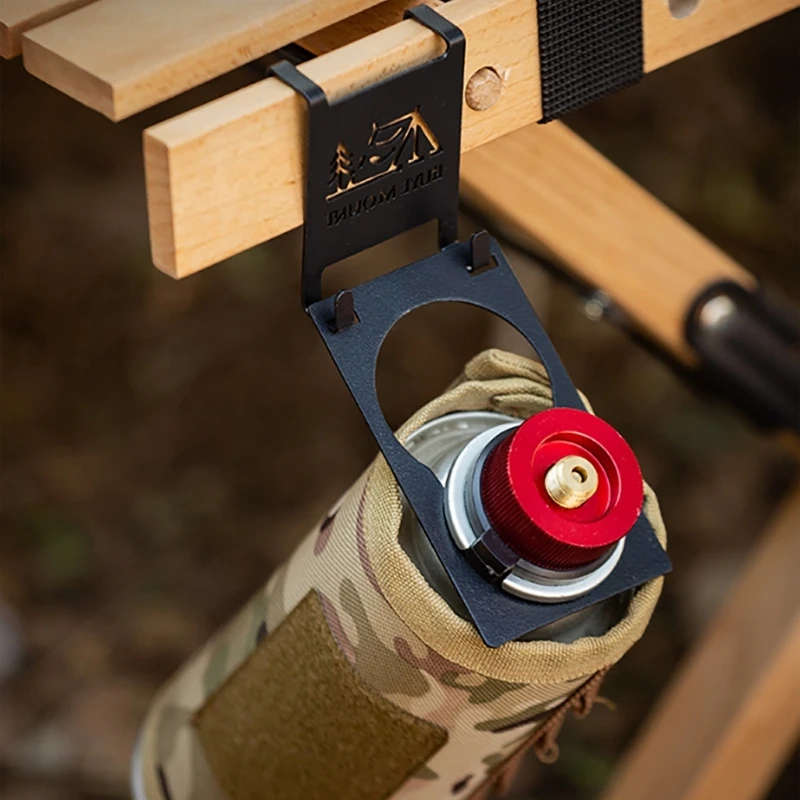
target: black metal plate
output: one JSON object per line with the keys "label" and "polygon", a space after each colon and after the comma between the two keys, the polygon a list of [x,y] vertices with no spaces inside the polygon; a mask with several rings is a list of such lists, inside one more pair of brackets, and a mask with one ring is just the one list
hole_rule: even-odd
{"label": "black metal plate", "polygon": [[407,13],[434,31],[447,43],[444,55],[331,103],[320,88],[287,61],[271,67],[274,74],[304,96],[308,106],[308,139],[304,228],[303,277],[303,300],[306,307],[321,298],[321,275],[326,267],[416,226],[438,218],[441,248],[457,240],[457,225],[463,77],[465,42],[463,32],[428,6],[420,6]]}
{"label": "black metal plate", "polygon": [[488,647],[496,647],[569,614],[637,586],[672,569],[668,557],[659,544],[651,525],[642,514],[627,537],[621,558],[613,573],[590,593],[570,601],[553,604],[539,604],[513,597],[474,570],[451,538],[444,515],[444,489],[432,471],[414,458],[397,440],[380,409],[375,382],[375,370],[381,345],[389,331],[402,316],[423,305],[441,301],[465,302],[493,312],[516,328],[533,345],[550,377],[555,405],[584,409],[580,397],[495,239],[489,239],[491,255],[496,259],[497,266],[480,272],[469,272],[473,253],[470,243],[456,243],[433,255],[349,290],[359,320],[340,330],[335,327],[335,298],[327,298],[311,305],[308,311],[407,498]]}

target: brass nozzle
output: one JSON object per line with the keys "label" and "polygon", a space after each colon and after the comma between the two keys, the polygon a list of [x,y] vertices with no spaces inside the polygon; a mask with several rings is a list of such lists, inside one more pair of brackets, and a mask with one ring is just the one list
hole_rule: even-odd
{"label": "brass nozzle", "polygon": [[598,476],[594,465],[586,459],[580,456],[567,456],[558,461],[550,468],[545,477],[545,488],[551,498],[561,507],[570,509],[579,507],[594,495],[598,487]]}

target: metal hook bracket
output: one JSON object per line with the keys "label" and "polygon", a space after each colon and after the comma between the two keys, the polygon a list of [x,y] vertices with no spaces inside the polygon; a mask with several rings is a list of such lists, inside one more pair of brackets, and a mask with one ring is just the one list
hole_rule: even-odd
{"label": "metal hook bracket", "polygon": [[433,219],[438,219],[440,249],[457,240],[459,174],[465,37],[459,28],[431,8],[423,5],[410,10],[405,14],[437,33],[447,46],[442,56],[330,102],[321,88],[286,60],[272,66],[272,72],[305,99],[308,111],[308,129],[303,246],[302,299],[305,308],[322,298],[321,276],[326,267]]}
{"label": "metal hook bracket", "polygon": [[[457,240],[458,190],[465,39],[459,29],[428,6],[419,6],[406,14],[438,33],[448,47],[442,56],[331,103],[323,90],[287,61],[273,66],[273,72],[305,98],[308,108],[308,145],[302,285],[302,301],[365,419],[400,486],[487,646],[496,647],[588,606],[635,587],[669,570],[670,563],[643,513],[629,533],[619,564],[604,582],[582,597],[558,603],[535,603],[510,595],[476,571],[451,538],[445,517],[444,488],[431,470],[413,457],[397,439],[385,419],[376,393],[375,372],[381,345],[396,322],[412,310],[434,302],[462,302],[484,308],[516,327],[535,349],[550,378],[554,405],[585,409],[582,400],[496,241],[483,230],[464,243]],[[333,263],[435,218],[439,220],[439,252],[331,297],[322,298],[322,272]]]}

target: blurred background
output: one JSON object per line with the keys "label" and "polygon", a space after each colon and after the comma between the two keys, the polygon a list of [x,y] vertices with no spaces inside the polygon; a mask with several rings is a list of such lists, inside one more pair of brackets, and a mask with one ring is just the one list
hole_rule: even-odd
{"label": "blurred background", "polygon": [[[0,795],[7,800],[71,800],[127,797],[128,762],[137,727],[157,687],[257,588],[373,457],[377,448],[299,304],[299,241],[295,232],[178,283],[152,268],[148,250],[141,145],[141,129],[256,78],[244,68],[116,126],[36,80],[16,62],[1,63],[2,123],[2,537],[0,541]],[[628,437],[661,501],[675,567],[647,635],[611,673],[604,688],[617,710],[599,706],[587,720],[565,725],[558,764],[525,767],[512,797],[551,800],[596,797],[680,659],[702,633],[798,470],[776,438],[759,431],[715,397],[702,394],[667,365],[606,321],[593,321],[590,303],[511,248],[509,254],[576,382],[591,397],[596,410]],[[647,76],[642,83],[567,118],[567,123],[752,272],[800,302],[798,255],[798,95],[800,16],[795,12]],[[392,334],[380,358],[379,385],[387,417],[395,425],[450,383],[467,359],[486,346],[511,341],[492,319],[473,309],[438,306],[414,313]],[[351,284],[429,252],[429,238],[414,232],[337,269],[336,281]],[[796,757],[771,792],[772,800],[797,797],[800,771]]]}

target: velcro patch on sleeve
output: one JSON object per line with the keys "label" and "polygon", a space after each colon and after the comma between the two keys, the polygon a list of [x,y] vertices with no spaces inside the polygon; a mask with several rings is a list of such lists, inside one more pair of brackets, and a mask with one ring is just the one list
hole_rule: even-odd
{"label": "velcro patch on sleeve", "polygon": [[329,629],[319,597],[313,590],[228,678],[195,714],[194,722],[205,756],[221,787],[232,800],[329,800],[338,796],[350,800],[384,800],[448,741],[446,731],[395,706],[365,683],[341,651]]}

